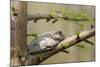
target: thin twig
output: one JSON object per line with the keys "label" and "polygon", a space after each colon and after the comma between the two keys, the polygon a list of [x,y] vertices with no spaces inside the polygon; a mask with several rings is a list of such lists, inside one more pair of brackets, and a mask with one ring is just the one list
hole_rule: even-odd
{"label": "thin twig", "polygon": [[88,43],[93,46],[94,44],[94,43],[88,40],[83,40],[87,43]]}

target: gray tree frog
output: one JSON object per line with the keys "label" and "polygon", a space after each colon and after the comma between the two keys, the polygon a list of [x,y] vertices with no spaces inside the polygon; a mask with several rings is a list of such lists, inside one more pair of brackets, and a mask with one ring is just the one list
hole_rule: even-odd
{"label": "gray tree frog", "polygon": [[49,50],[51,50],[57,46],[65,37],[63,33],[60,31],[55,31],[51,32],[46,32],[37,36],[31,43],[32,44],[28,45],[28,49],[27,47],[29,54],[33,54],[31,55],[38,53],[45,52]]}

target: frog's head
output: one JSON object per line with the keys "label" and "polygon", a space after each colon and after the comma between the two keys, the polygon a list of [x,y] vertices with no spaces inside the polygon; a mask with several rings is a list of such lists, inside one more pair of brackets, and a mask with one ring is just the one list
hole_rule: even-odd
{"label": "frog's head", "polygon": [[57,31],[53,33],[52,32],[51,38],[57,41],[61,41],[64,40],[65,36],[64,35],[61,31]]}

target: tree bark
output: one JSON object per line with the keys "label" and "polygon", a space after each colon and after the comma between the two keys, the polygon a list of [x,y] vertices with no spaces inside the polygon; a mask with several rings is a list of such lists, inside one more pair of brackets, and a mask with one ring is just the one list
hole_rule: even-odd
{"label": "tree bark", "polygon": [[46,53],[48,54],[45,55],[44,56],[41,61],[38,62],[38,64],[42,62],[48,58],[61,51],[63,51],[63,50],[73,46],[80,42],[85,40],[95,35],[95,29],[91,29],[91,30],[81,32],[79,35],[80,36],[74,35],[73,35],[70,37],[66,38],[61,42],[60,42],[56,48]]}
{"label": "tree bark", "polygon": [[[50,14],[50,13],[46,14],[38,14],[28,15],[27,17],[27,21],[35,20],[36,21],[40,19],[46,19],[47,21],[47,22],[52,19],[55,19],[60,18],[58,17],[52,17]],[[80,21],[88,21],[88,18],[83,18],[79,19],[71,18],[68,16],[63,16],[63,17],[59,17],[61,18],[65,20],[69,20]]]}
{"label": "tree bark", "polygon": [[25,52],[27,52],[26,49],[27,43],[26,39],[27,25],[27,2],[23,1],[11,1],[11,11],[13,9],[11,17],[11,42],[12,40],[11,45],[11,66],[19,65],[23,65],[23,63],[21,59],[24,55],[25,57]]}
{"label": "tree bark", "polygon": [[[40,57],[37,57],[37,55],[30,55],[34,58],[31,58],[35,60],[31,62],[31,65],[34,65],[39,64],[50,57],[61,51],[63,51],[63,50],[73,46],[80,42],[85,40],[95,35],[95,29],[91,29],[91,30],[81,32],[78,37],[78,35],[73,35],[69,37],[64,39],[63,41],[59,43],[57,47],[55,47],[55,49],[48,51],[44,53],[43,52],[42,59],[39,59],[42,57],[38,58]],[[29,60],[28,58],[27,62]],[[29,55],[28,57],[30,57]],[[37,62],[34,62],[35,61]]]}

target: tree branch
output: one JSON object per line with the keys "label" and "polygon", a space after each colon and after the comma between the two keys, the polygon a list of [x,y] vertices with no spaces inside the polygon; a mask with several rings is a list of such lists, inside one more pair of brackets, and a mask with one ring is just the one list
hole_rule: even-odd
{"label": "tree branch", "polygon": [[84,40],[84,42],[88,43],[93,46],[94,44],[94,43],[88,40]]}
{"label": "tree branch", "polygon": [[[31,63],[31,64],[39,64],[48,58],[59,52],[64,50],[63,50],[72,46],[76,45],[78,43],[82,41],[83,41],[95,35],[95,29],[92,29],[87,31],[84,31],[80,33],[78,37],[77,35],[72,35],[71,37],[66,38],[63,41],[58,44],[58,46],[55,48],[53,50],[43,53],[43,56],[42,59],[40,61],[39,58],[35,57],[36,55],[33,55],[35,57],[35,59],[33,60],[38,61],[36,63]],[[36,58],[37,58],[37,59]]]}
{"label": "tree branch", "polygon": [[28,15],[27,17],[27,21],[29,21],[34,20],[35,22],[40,19],[46,19],[47,21],[47,22],[52,19],[56,19],[54,21],[58,20],[57,19],[57,18],[61,18],[65,20],[69,20],[82,21],[87,21],[89,19],[87,18],[82,18],[78,19],[72,18],[68,16],[64,16],[60,17],[56,16],[58,17],[53,17],[49,14],[36,14],[32,15]]}

